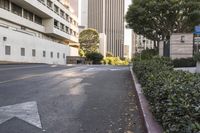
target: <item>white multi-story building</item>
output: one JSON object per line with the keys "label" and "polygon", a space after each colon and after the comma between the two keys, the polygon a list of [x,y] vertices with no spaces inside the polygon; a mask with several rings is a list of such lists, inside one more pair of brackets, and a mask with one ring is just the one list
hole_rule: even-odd
{"label": "white multi-story building", "polygon": [[80,30],[84,29],[85,28],[91,28],[95,29],[100,33],[102,33],[106,35],[107,52],[111,52],[114,56],[124,57],[124,6],[125,0],[79,0],[79,6],[80,11],[79,15],[80,21]]}
{"label": "white multi-story building", "polygon": [[74,44],[78,43],[78,20],[77,16],[72,13],[69,4],[68,0],[0,0],[0,61],[24,62],[37,63],[62,64],[66,64],[66,56],[70,56],[72,53],[76,53],[77,49],[70,47],[70,44]]}
{"label": "white multi-story building", "polygon": [[139,35],[133,32],[133,36],[132,34],[133,38],[132,51],[133,56],[135,53],[142,51],[141,50],[149,49],[153,49],[154,47],[154,41],[150,40],[145,37],[141,35]]}

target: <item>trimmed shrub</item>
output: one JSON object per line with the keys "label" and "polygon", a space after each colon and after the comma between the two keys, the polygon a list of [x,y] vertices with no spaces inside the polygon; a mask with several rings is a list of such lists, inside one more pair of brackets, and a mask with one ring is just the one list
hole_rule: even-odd
{"label": "trimmed shrub", "polygon": [[128,65],[129,63],[129,61],[127,59],[123,60],[122,60],[118,57],[106,57],[105,59],[104,57],[103,64],[108,65]]}
{"label": "trimmed shrub", "polygon": [[198,61],[199,63],[200,59],[200,53],[196,53],[194,56],[194,60],[197,62]]}
{"label": "trimmed shrub", "polygon": [[180,59],[175,59],[173,60],[173,64],[175,68],[184,67],[196,67],[196,62],[194,58],[182,58]]}
{"label": "trimmed shrub", "polygon": [[93,61],[93,64],[101,64],[101,62],[103,59],[103,55],[101,53],[95,52],[91,52],[93,53],[87,53],[86,56],[87,60],[92,61]]}
{"label": "trimmed shrub", "polygon": [[153,58],[155,59],[144,61],[138,61],[133,63],[133,69],[137,76],[139,81],[143,88],[144,93],[148,100],[151,107],[152,112],[157,120],[162,126],[164,130],[164,133],[200,133],[200,75],[181,71],[174,71],[173,66],[170,59],[164,58]]}
{"label": "trimmed shrub", "polygon": [[143,60],[149,60],[153,58],[153,57],[158,55],[158,50],[154,49],[147,49],[145,50],[144,50],[140,53],[142,54],[136,54],[136,55],[133,60],[135,61],[139,61],[140,59]]}

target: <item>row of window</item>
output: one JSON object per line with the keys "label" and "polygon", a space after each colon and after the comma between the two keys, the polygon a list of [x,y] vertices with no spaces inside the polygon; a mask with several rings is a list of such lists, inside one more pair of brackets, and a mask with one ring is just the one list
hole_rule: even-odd
{"label": "row of window", "polygon": [[31,12],[30,12],[15,4],[11,2],[8,1],[10,0],[0,0],[0,8],[2,8],[12,12],[13,13],[17,15],[25,18],[29,20],[38,24],[42,25],[42,18],[36,15]]}
{"label": "row of window", "polygon": [[[0,0],[0,8],[2,8],[12,12],[13,13],[17,15],[25,18],[29,20],[38,24],[42,25],[42,18],[36,15],[31,12],[30,12],[25,9],[24,9],[17,5],[11,2],[10,4],[9,0]],[[61,30],[62,31],[66,32],[68,34],[75,36],[77,36],[77,33],[68,27],[61,23],[56,20],[54,22],[54,27]]]}
{"label": "row of window", "polygon": [[[5,46],[5,55],[11,55],[11,46]],[[26,50],[25,52],[25,48],[21,48],[20,50],[21,52],[21,56],[25,56]],[[36,57],[36,50],[34,49],[32,49],[32,57]],[[54,53],[52,52],[50,52],[50,57],[53,58],[54,57]],[[42,55],[44,56],[42,57],[46,57],[46,51],[43,51]],[[58,51],[57,53],[57,57],[59,60],[60,56],[60,54]],[[65,53],[63,53],[63,59],[67,58],[66,57]]]}
{"label": "row of window", "polygon": [[78,35],[76,31],[74,31],[70,28],[64,25],[65,24],[58,22],[60,21],[54,20],[54,27],[64,32],[66,32],[66,33],[77,37]]}
{"label": "row of window", "polygon": [[78,25],[78,23],[66,13],[56,5],[54,4],[53,3],[51,0],[47,0],[47,3],[45,3],[45,0],[37,0],[40,2],[45,5],[50,9],[60,16],[64,19],[71,23],[72,24],[76,26]]}

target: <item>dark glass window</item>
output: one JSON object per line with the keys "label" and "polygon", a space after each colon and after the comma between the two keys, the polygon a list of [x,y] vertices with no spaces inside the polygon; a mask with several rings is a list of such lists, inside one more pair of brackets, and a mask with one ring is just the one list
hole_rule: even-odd
{"label": "dark glass window", "polygon": [[36,15],[35,16],[35,23],[42,25],[42,18]]}
{"label": "dark glass window", "polygon": [[9,10],[9,1],[7,0],[0,0],[0,8],[4,8],[3,9]]}
{"label": "dark glass window", "polygon": [[59,14],[59,7],[55,5],[54,6],[54,12],[58,14]]}
{"label": "dark glass window", "polygon": [[70,15],[66,14],[66,19],[69,23],[69,16]]}
{"label": "dark glass window", "polygon": [[21,48],[21,56],[25,56],[25,48]]}
{"label": "dark glass window", "polygon": [[65,16],[64,11],[62,10],[60,10],[60,16],[64,18]]}
{"label": "dark glass window", "polygon": [[29,20],[33,21],[33,13],[30,12],[24,9],[24,14],[23,12],[24,16],[23,14],[24,18],[25,18]]}
{"label": "dark glass window", "polygon": [[62,31],[66,30],[63,28],[65,27],[64,24],[60,23],[60,27]]}
{"label": "dark glass window", "polygon": [[13,3],[11,5],[11,11],[15,14],[21,16],[22,16],[22,8],[19,6]]}
{"label": "dark glass window", "polygon": [[51,10],[52,9],[52,5],[53,3],[49,0],[47,0],[47,8],[48,6]]}
{"label": "dark glass window", "polygon": [[5,46],[5,55],[11,55],[11,46]]}
{"label": "dark glass window", "polygon": [[32,49],[32,56],[35,57],[36,55],[36,50],[34,49]]}
{"label": "dark glass window", "polygon": [[43,51],[43,57],[46,57],[46,51]]}
{"label": "dark glass window", "polygon": [[52,59],[53,57],[53,52],[50,53],[51,57]]}
{"label": "dark glass window", "polygon": [[66,30],[65,28],[66,33],[69,33],[69,27],[66,26]]}
{"label": "dark glass window", "polygon": [[59,30],[59,22],[56,20],[54,20],[54,27],[58,28]]}
{"label": "dark glass window", "polygon": [[57,54],[57,58],[60,58],[60,54],[58,52]]}

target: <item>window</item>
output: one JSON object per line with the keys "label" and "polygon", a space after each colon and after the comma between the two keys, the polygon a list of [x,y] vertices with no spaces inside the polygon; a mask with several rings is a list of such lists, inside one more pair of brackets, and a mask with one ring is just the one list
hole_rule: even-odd
{"label": "window", "polygon": [[60,10],[60,16],[64,18],[65,17],[64,12],[63,10]]}
{"label": "window", "polygon": [[62,31],[66,30],[64,28],[64,24],[60,23],[60,27]]}
{"label": "window", "polygon": [[45,1],[43,0],[37,0],[43,4],[45,4]]}
{"label": "window", "polygon": [[47,7],[51,9],[52,9],[52,3],[53,5],[52,1],[48,0],[47,1]]}
{"label": "window", "polygon": [[43,57],[46,57],[46,51],[43,51]]}
{"label": "window", "polygon": [[68,34],[72,35],[72,29],[70,29],[70,33]]}
{"label": "window", "polygon": [[66,33],[69,33],[69,27],[66,26]]}
{"label": "window", "polygon": [[22,8],[19,6],[13,3],[11,5],[11,11],[15,14],[21,16],[22,16]]}
{"label": "window", "polygon": [[59,22],[56,20],[54,20],[54,27],[59,29]]}
{"label": "window", "polygon": [[70,16],[70,22],[71,24],[73,20]]}
{"label": "window", "polygon": [[58,6],[54,5],[54,12],[58,14],[59,14],[59,10]]}
{"label": "window", "polygon": [[76,36],[76,32],[75,31],[73,32],[74,36]]}
{"label": "window", "polygon": [[21,56],[25,56],[25,48],[21,48]]}
{"label": "window", "polygon": [[23,14],[24,18],[28,19],[29,20],[33,21],[33,13],[30,12],[24,9],[24,13]]}
{"label": "window", "polygon": [[57,58],[61,57],[60,56],[59,52],[58,54],[57,52]]}
{"label": "window", "polygon": [[63,57],[65,60],[65,53],[63,53]]}
{"label": "window", "polygon": [[5,46],[5,55],[11,55],[11,46]]}
{"label": "window", "polygon": [[51,57],[52,59],[53,57],[53,52],[50,53]]}
{"label": "window", "polygon": [[42,25],[42,18],[36,15],[35,16],[35,23]]}
{"label": "window", "polygon": [[69,23],[69,16],[70,15],[66,14],[66,19]]}
{"label": "window", "polygon": [[0,0],[0,8],[4,8],[3,9],[9,10],[9,1],[7,0]]}
{"label": "window", "polygon": [[32,56],[35,57],[36,55],[36,50],[34,49],[32,49]]}

